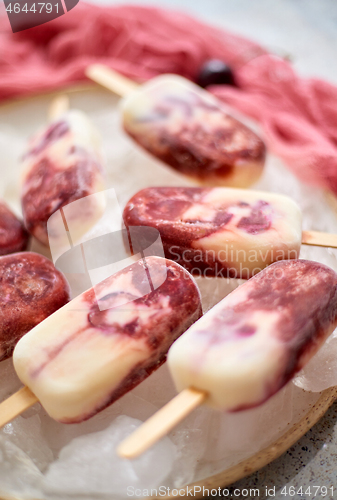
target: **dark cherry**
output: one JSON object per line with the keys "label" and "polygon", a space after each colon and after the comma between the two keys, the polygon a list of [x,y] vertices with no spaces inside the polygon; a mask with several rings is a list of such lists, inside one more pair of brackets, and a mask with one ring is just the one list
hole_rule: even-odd
{"label": "dark cherry", "polygon": [[234,75],[231,69],[227,64],[220,60],[215,59],[209,60],[204,63],[197,78],[197,84],[204,88],[210,85],[223,84],[232,85],[236,86]]}

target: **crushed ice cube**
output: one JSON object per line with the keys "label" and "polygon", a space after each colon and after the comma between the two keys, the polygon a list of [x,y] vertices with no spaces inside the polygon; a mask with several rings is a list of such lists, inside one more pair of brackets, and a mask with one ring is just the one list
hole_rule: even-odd
{"label": "crushed ice cube", "polygon": [[40,415],[42,423],[41,430],[43,436],[53,453],[56,459],[59,455],[60,451],[71,442],[73,438],[104,430],[111,425],[114,420],[120,415],[126,415],[130,417],[141,419],[143,421],[150,417],[158,408],[152,404],[131,391],[107,408],[88,420],[77,424],[63,424],[54,420],[46,413],[44,409],[41,409]]}
{"label": "crushed ice cube", "polygon": [[22,387],[22,384],[19,379],[14,369],[12,360],[11,358],[4,361],[0,362],[0,380],[6,382],[0,384],[0,402],[6,399]]}
{"label": "crushed ice cube", "polygon": [[39,487],[43,478],[42,474],[28,455],[17,446],[9,440],[7,440],[4,436],[0,436],[0,496],[7,497],[10,495],[30,500],[43,498]]}
{"label": "crushed ice cube", "polygon": [[167,437],[163,439],[140,457],[134,460],[121,459],[116,454],[116,448],[120,441],[137,428],[141,422],[126,416],[119,416],[108,428],[103,431],[77,437],[62,449],[59,457],[50,467],[45,476],[44,491],[50,498],[67,498],[67,495],[102,496],[124,498],[128,496],[128,488],[141,490],[155,488],[161,485],[172,469],[175,455],[175,447]]}
{"label": "crushed ice cube", "polygon": [[319,392],[337,385],[337,331],[331,335],[323,346],[302,370],[297,375],[294,380],[294,383],[301,388],[308,391]]}
{"label": "crushed ice cube", "polygon": [[284,430],[292,420],[293,408],[293,384],[290,383],[266,402],[258,407],[239,412],[227,413],[212,411],[212,417],[213,425],[210,425],[208,441],[213,443],[212,447],[208,447],[208,453],[207,458],[211,461],[217,461],[227,457],[228,462],[228,466],[232,465],[236,462],[238,458],[250,456],[263,448],[265,444],[269,442],[271,437],[276,439]]}

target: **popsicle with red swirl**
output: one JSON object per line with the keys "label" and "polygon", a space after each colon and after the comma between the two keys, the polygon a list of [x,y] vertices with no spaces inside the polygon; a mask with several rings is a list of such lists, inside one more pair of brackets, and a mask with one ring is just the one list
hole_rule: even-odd
{"label": "popsicle with red swirl", "polygon": [[66,304],[70,299],[70,291],[67,281],[48,259],[41,255],[31,252],[22,252],[0,257],[0,361],[9,357],[20,338],[55,311]]}
{"label": "popsicle with red swirl", "polygon": [[179,263],[195,275],[240,278],[247,279],[276,260],[298,258],[300,249],[302,232],[301,223],[301,211],[294,201],[284,195],[228,188],[211,188],[151,187],[143,190],[134,195],[126,205],[123,216],[126,226],[152,226],[159,230],[165,251],[165,256]]}
{"label": "popsicle with red swirl", "polygon": [[29,235],[22,223],[10,209],[6,203],[0,200],[0,256],[22,251],[26,250],[29,240]]}
{"label": "popsicle with red swirl", "polygon": [[263,170],[266,150],[263,141],[251,130],[242,123],[228,114],[224,108],[222,103],[209,93],[186,79],[176,75],[163,75],[152,79],[128,95],[121,103],[122,119],[124,129],[141,147],[177,171],[200,184],[219,186],[247,187],[253,184],[260,176]]}
{"label": "popsicle with red swirl", "polygon": [[[76,110],[70,110],[41,130],[30,141],[27,151],[23,157],[21,198],[24,221],[28,231],[38,239],[43,245],[48,245],[47,221],[52,214],[66,205],[78,199],[86,197],[105,188],[105,183],[100,150],[100,139],[97,132],[85,114]],[[90,229],[102,214],[102,208],[98,202],[99,198],[91,197],[88,201],[85,213],[77,211],[74,216],[80,236]]]}
{"label": "popsicle with red swirl", "polygon": [[191,387],[206,393],[206,403],[216,408],[229,411],[236,411],[260,405],[280,389],[307,363],[337,326],[337,274],[330,268],[317,262],[302,260],[276,262],[235,290],[208,312],[187,331],[171,348],[168,355],[168,365],[178,391]]}
{"label": "popsicle with red swirl", "polygon": [[51,417],[65,423],[80,422],[92,416],[116,400],[143,380],[164,362],[170,345],[195,321],[201,316],[200,293],[191,275],[178,264],[159,257],[149,257],[132,264],[118,272],[76,298],[29,332],[16,346],[13,358],[15,369],[20,379],[35,394]]}

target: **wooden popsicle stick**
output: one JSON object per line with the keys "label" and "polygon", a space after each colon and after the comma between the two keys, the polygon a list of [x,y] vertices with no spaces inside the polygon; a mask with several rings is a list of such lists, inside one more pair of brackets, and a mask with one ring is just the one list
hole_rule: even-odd
{"label": "wooden popsicle stick", "polygon": [[204,402],[207,396],[206,392],[190,388],[184,390],[146,421],[133,433],[124,440],[117,448],[117,453],[120,457],[130,459],[135,458],[144,452],[163,437],[167,435],[173,428],[196,408]]}
{"label": "wooden popsicle stick", "polygon": [[95,64],[87,67],[85,73],[87,77],[111,91],[122,97],[126,96],[136,90],[139,86],[137,83],[126,77],[111,69],[106,66],[99,64]]}
{"label": "wooden popsicle stick", "polygon": [[62,94],[57,96],[52,100],[48,110],[48,119],[51,121],[55,120],[61,116],[68,111],[70,106],[69,102],[69,98],[66,94]]}
{"label": "wooden popsicle stick", "polygon": [[337,235],[333,234],[315,231],[302,231],[302,244],[310,245],[315,246],[326,247],[337,248]]}
{"label": "wooden popsicle stick", "polygon": [[23,387],[18,391],[0,404],[0,428],[12,421],[14,419],[36,403],[38,402],[37,397],[32,393],[28,387]]}

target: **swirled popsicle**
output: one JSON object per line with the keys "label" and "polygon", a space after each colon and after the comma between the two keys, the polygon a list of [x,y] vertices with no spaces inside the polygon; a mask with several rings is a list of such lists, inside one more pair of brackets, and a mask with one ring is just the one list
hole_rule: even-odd
{"label": "swirled popsicle", "polygon": [[207,393],[207,404],[223,410],[235,411],[253,407],[263,403],[280,389],[307,363],[337,326],[337,274],[330,268],[320,263],[304,260],[276,262],[236,289],[207,313],[180,338],[171,348],[168,355],[168,365],[178,391],[192,386]]}
{"label": "swirled popsicle", "polygon": [[320,263],[304,260],[289,260],[274,263],[240,286],[221,301],[186,331],[171,347],[168,354],[168,366],[179,394],[169,403],[155,414],[120,445],[117,452],[124,457],[133,459],[166,434],[197,406],[204,402],[217,409],[234,412],[261,405],[278,391],[307,363],[337,326],[337,274],[330,268]]}
{"label": "swirled popsicle", "polygon": [[[105,184],[100,149],[100,140],[98,134],[85,114],[77,110],[70,110],[52,122],[33,137],[23,158],[22,187],[21,195],[22,207],[25,224],[29,232],[35,236],[43,245],[48,245],[47,221],[52,214],[64,206],[74,201],[88,196],[105,188]],[[90,197],[85,212],[75,212],[76,224],[81,234],[86,232],[102,214],[102,209],[97,202],[97,198]]]}
{"label": "swirled popsicle", "polygon": [[35,394],[51,417],[65,423],[80,422],[92,416],[113,402],[142,381],[164,362],[170,345],[201,315],[200,293],[194,281],[187,271],[177,264],[159,257],[149,257],[125,268],[74,299],[23,337],[15,348],[13,360],[16,371],[20,379]]}
{"label": "swirled popsicle", "polygon": [[0,200],[0,256],[21,251],[26,250],[29,239],[28,233],[24,227],[22,221],[20,221],[10,209],[5,202]]}
{"label": "swirled popsicle", "polygon": [[154,78],[140,87],[125,98],[121,105],[123,126],[126,132],[142,147],[180,173],[202,184],[219,186],[248,187],[256,181],[262,173],[265,159],[265,146],[262,140],[250,129],[227,113],[220,101],[206,91],[186,79],[176,75],[164,75]]}
{"label": "swirled popsicle", "polygon": [[22,336],[69,301],[70,297],[69,287],[65,278],[54,266],[51,261],[41,255],[31,252],[22,252],[0,257],[0,361],[7,358],[11,355],[15,345]]}
{"label": "swirled popsicle", "polygon": [[160,231],[166,257],[179,263],[195,275],[240,278],[247,279],[276,260],[298,258],[301,244],[302,231],[301,224],[301,211],[295,202],[286,196],[279,194],[229,188],[213,188],[151,187],[143,190],[134,195],[126,205],[123,216],[126,226],[152,226]]}

